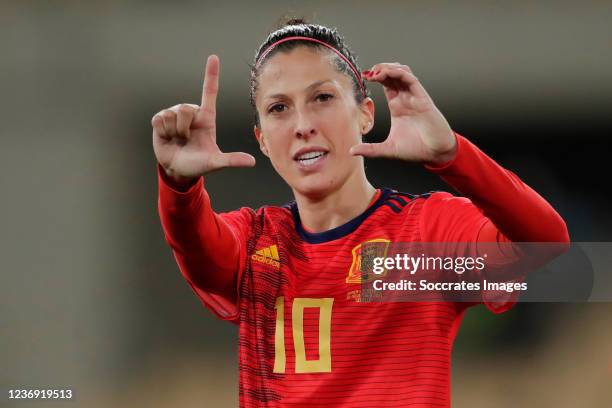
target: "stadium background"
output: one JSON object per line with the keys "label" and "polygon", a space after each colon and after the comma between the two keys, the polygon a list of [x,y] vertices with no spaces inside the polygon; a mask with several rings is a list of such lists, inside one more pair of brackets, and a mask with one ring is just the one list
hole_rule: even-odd
{"label": "stadium background", "polygon": [[[199,102],[205,57],[217,52],[222,63],[218,113],[218,142],[224,151],[244,150],[257,156],[257,169],[229,170],[209,176],[207,183],[216,211],[288,202],[291,193],[255,146],[248,97],[248,65],[257,46],[284,13],[339,27],[358,56],[362,70],[377,62],[400,61],[411,66],[453,127],[544,195],[566,219],[573,241],[611,241],[609,170],[612,90],[611,9],[610,2],[434,2],[265,2],[234,4],[149,1],[75,2],[3,1],[0,5],[0,109],[1,115],[2,267],[0,290],[0,384],[4,406],[7,388],[61,387],[74,389],[75,402],[49,405],[89,407],[228,407],[237,405],[236,327],[216,320],[202,307],[180,275],[163,238],[156,210],[155,161],[151,144],[150,118],[156,111],[179,102]],[[523,304],[498,317],[479,307],[469,313],[460,332],[453,357],[452,390],[454,406],[489,407],[603,407],[612,402],[612,304]],[[366,166],[372,183],[414,193],[448,188],[418,165],[372,160]],[[381,89],[373,86],[378,115],[373,139],[382,139],[388,129],[388,116]],[[46,406],[43,402],[18,402],[15,407]]]}

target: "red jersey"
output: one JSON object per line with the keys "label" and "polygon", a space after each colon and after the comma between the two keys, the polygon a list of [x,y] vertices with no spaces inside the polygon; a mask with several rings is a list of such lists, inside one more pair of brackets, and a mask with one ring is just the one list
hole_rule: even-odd
{"label": "red jersey", "polygon": [[[159,166],[159,211],[166,239],[173,251],[181,272],[205,306],[221,318],[239,324],[240,407],[449,407],[451,350],[464,312],[471,303],[435,302],[359,302],[361,285],[356,270],[361,244],[375,240],[398,242],[445,242],[450,247],[461,242],[569,242],[565,222],[546,201],[511,172],[502,168],[465,138],[457,134],[458,148],[455,159],[440,167],[425,166],[467,197],[457,197],[445,192],[435,192],[416,196],[381,187],[365,212],[344,224],[324,232],[314,233],[303,228],[295,201],[282,207],[266,206],[255,211],[249,208],[218,214],[213,211],[202,178],[185,193],[172,189]],[[512,303],[484,303],[495,312],[507,310]]]}

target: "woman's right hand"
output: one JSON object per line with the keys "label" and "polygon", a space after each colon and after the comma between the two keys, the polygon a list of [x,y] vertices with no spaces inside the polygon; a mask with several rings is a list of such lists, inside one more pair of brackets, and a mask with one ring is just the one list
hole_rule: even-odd
{"label": "woman's right hand", "polygon": [[210,55],[206,64],[201,106],[190,104],[179,104],[159,112],[152,117],[153,135],[153,147],[157,160],[164,170],[167,176],[171,178],[180,186],[188,185],[201,176],[216,170],[227,167],[251,167],[255,165],[255,159],[252,155],[242,152],[222,153],[216,142],[216,103],[220,66],[219,58],[215,55]]}

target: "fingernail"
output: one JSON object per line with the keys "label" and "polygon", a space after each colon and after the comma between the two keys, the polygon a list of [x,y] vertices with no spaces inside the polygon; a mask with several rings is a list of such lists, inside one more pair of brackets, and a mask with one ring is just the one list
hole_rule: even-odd
{"label": "fingernail", "polygon": [[362,75],[367,77],[367,76],[371,75],[371,71],[369,70],[364,70],[366,71],[362,71]]}

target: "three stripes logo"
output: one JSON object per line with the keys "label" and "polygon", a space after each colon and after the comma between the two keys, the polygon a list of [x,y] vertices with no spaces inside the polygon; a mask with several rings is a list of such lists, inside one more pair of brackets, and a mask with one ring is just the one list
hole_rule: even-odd
{"label": "three stripes logo", "polygon": [[253,260],[273,266],[280,269],[280,257],[279,257],[277,245],[272,245],[255,251],[255,253],[251,257],[252,261]]}

